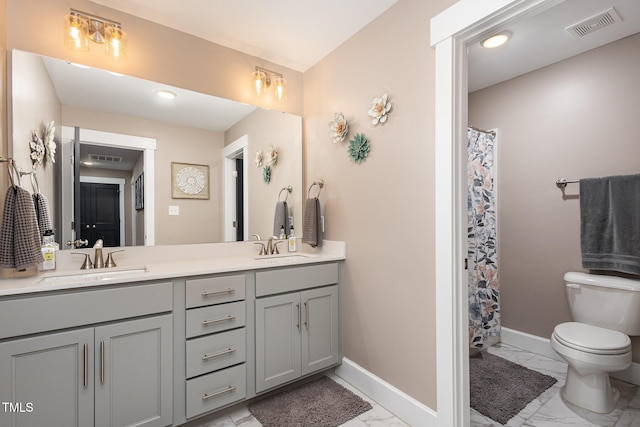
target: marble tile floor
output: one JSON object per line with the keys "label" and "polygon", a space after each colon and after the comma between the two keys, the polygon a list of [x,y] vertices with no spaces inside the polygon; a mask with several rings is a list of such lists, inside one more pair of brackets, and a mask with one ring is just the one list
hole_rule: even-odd
{"label": "marble tile floor", "polygon": [[[403,422],[367,396],[339,377],[332,373],[327,375],[335,381],[370,403],[372,404],[372,409],[349,421],[341,425],[341,427],[409,427]],[[185,427],[259,427],[263,425],[252,415],[245,404],[229,411],[217,417],[195,422],[188,423]]]}
{"label": "marble tile floor", "polygon": [[[503,344],[498,344],[486,350],[491,353],[511,361],[554,377],[559,381],[530,403],[518,414],[509,421],[505,426],[514,427],[549,427],[564,426],[589,427],[593,426],[604,427],[640,427],[640,387],[621,381],[612,378],[612,384],[621,391],[621,396],[615,409],[609,414],[598,414],[584,410],[564,401],[559,394],[566,378],[566,363],[545,357]],[[502,426],[498,423],[471,409],[471,427]]]}

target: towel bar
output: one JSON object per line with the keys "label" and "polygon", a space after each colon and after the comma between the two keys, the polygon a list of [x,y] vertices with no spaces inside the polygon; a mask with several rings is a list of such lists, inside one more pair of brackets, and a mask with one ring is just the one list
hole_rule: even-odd
{"label": "towel bar", "polygon": [[562,189],[566,188],[567,184],[572,183],[577,183],[580,181],[578,180],[568,180],[563,178],[559,178],[561,179],[556,180],[556,185],[557,187]]}

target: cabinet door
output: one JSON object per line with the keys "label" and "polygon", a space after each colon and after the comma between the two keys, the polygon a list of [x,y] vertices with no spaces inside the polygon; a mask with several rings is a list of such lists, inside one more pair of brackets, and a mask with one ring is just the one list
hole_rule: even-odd
{"label": "cabinet door", "polygon": [[95,328],[95,426],[123,427],[128,426],[163,427],[172,424],[172,315],[154,317],[118,323]]}
{"label": "cabinet door", "polygon": [[338,287],[335,285],[301,292],[301,297],[303,312],[302,345],[302,374],[305,375],[322,369],[338,363],[340,354],[339,345]]}
{"label": "cabinet door", "polygon": [[256,303],[256,391],[260,392],[295,379],[301,375],[301,347],[300,343],[301,317],[300,293],[293,293],[257,299]]}
{"label": "cabinet door", "polygon": [[0,402],[4,405],[0,409],[0,425],[10,427],[57,426],[80,427],[93,425],[93,413],[94,391],[92,357],[88,356],[93,353],[93,329],[82,330],[51,334],[38,337],[5,342],[0,345]]}

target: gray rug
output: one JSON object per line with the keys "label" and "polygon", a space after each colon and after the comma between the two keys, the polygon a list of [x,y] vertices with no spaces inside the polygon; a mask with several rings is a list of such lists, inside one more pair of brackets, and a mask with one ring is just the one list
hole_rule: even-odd
{"label": "gray rug", "polygon": [[482,353],[469,359],[470,395],[470,406],[482,414],[502,424],[506,424],[511,418],[517,414],[530,402],[558,381],[552,377],[527,368],[486,352]]}
{"label": "gray rug", "polygon": [[318,380],[299,386],[281,393],[250,404],[248,408],[255,418],[265,427],[293,427],[297,426],[312,427],[336,427],[373,408],[370,404],[348,390],[327,377],[323,377]]}

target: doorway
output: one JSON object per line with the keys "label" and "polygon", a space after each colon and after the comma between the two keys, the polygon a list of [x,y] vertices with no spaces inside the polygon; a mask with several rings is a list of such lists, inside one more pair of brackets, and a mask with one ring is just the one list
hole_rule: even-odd
{"label": "doorway", "polygon": [[81,197],[80,202],[80,222],[79,227],[80,239],[89,241],[89,247],[94,246],[96,239],[102,239],[105,247],[121,246],[125,243],[124,198],[125,179],[82,176],[80,182]]}
{"label": "doorway", "polygon": [[224,190],[224,212],[223,219],[224,241],[239,241],[248,239],[249,206],[248,173],[247,165],[249,140],[248,135],[244,135],[223,148],[224,168],[223,182]]}

